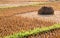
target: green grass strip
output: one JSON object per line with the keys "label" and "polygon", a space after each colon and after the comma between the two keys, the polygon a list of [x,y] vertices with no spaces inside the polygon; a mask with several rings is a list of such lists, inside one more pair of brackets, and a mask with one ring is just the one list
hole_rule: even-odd
{"label": "green grass strip", "polygon": [[33,30],[28,31],[24,32],[15,33],[15,34],[8,36],[4,37],[7,38],[21,38],[25,36],[31,35],[32,34],[36,34],[41,32],[48,31],[54,29],[60,28],[60,24],[54,24],[54,25],[47,27],[40,28],[36,28]]}

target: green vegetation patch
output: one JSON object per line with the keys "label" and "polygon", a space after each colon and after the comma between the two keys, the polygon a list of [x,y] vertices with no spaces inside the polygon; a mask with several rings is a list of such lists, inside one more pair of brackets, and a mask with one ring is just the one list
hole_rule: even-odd
{"label": "green vegetation patch", "polygon": [[28,36],[34,34],[40,33],[46,31],[53,30],[51,29],[56,29],[60,28],[60,24],[54,24],[54,25],[47,27],[40,28],[36,28],[33,30],[29,30],[29,31],[16,33],[12,35],[8,36],[5,36],[5,38],[23,38],[24,36]]}

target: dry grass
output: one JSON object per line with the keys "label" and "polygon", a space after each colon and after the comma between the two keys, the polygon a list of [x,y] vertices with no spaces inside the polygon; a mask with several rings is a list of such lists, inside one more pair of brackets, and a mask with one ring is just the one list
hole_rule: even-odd
{"label": "dry grass", "polygon": [[54,24],[56,24],[49,21],[39,20],[33,18],[33,19],[28,18],[24,18],[20,16],[19,17],[15,16],[11,16],[13,17],[4,18],[6,17],[1,18],[3,17],[0,18],[0,37],[6,36],[20,31],[24,31],[22,30],[27,31],[38,27],[42,28],[40,27],[45,27],[46,25],[46,28],[49,24],[49,26]]}
{"label": "dry grass", "polygon": [[[55,24],[55,22],[54,23],[52,21],[44,21],[44,20],[40,20],[41,19],[38,20],[34,18],[31,19],[30,18],[21,17],[21,16],[13,16],[14,14],[17,14],[17,13],[24,13],[24,12],[35,11],[38,10],[40,8],[40,6],[33,6],[31,7],[29,6],[29,7],[22,7],[20,8],[20,7],[17,7],[18,8],[0,9],[0,11],[1,13],[0,13],[0,37],[6,36],[17,32],[25,30],[24,31],[30,30],[39,27],[41,28],[41,27],[45,27],[45,26],[48,27],[48,25],[50,26],[51,25]],[[51,38],[52,38],[56,36],[58,38],[60,37],[60,34],[59,34],[60,33],[60,29],[56,30],[51,33],[49,32],[45,34],[45,33],[41,34],[40,35],[38,34],[35,36],[33,35],[33,36],[29,36],[28,38],[35,38],[35,37],[37,38],[41,36],[42,38],[44,38],[44,36],[46,36],[46,38],[47,38],[51,36]],[[59,4],[58,3],[56,4],[55,2],[54,4],[50,4],[45,6],[51,6],[54,7],[55,10],[60,10]],[[5,16],[7,16],[6,18]],[[10,18],[9,16],[11,16]],[[44,6],[44,5],[41,5]],[[58,7],[58,8],[57,7]],[[56,33],[56,34],[55,33]],[[55,35],[54,35],[55,34]]]}

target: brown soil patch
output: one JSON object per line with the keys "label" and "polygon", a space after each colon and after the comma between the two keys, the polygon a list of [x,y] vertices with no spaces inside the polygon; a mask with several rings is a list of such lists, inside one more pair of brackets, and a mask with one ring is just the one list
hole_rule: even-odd
{"label": "brown soil patch", "polygon": [[32,18],[33,19],[27,18],[25,18],[20,16],[16,17],[18,16],[12,16],[14,17],[2,18],[1,16],[0,21],[0,37],[6,36],[14,33],[19,32],[24,30],[25,31],[31,30],[38,27],[42,28],[40,27],[44,27],[47,26],[45,27],[50,26],[54,24],[56,24],[49,21],[39,20]]}

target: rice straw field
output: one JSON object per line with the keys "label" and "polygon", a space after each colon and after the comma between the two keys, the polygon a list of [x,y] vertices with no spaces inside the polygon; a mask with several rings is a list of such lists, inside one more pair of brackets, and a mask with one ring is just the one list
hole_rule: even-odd
{"label": "rice straw field", "polygon": [[[50,2],[48,3],[35,3],[22,6],[20,6],[20,4],[23,5],[21,3],[16,6],[17,5],[11,6],[7,6],[9,7],[3,6],[4,7],[0,6],[0,38],[60,38],[60,3],[59,5],[60,2]],[[54,11],[54,15],[48,15],[44,16],[42,15],[38,15],[38,10],[43,6],[49,6],[53,7]]]}

